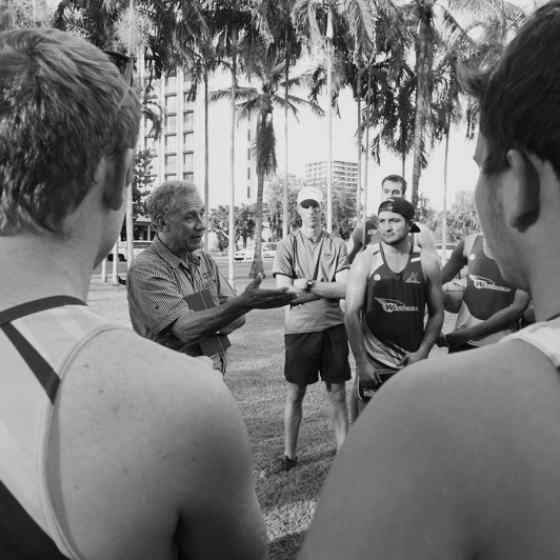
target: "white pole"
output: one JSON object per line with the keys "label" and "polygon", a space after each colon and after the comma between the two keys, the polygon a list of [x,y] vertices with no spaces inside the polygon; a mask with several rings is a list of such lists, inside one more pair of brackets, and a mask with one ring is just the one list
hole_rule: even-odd
{"label": "white pole", "polygon": [[443,200],[442,223],[442,261],[446,261],[447,251],[447,202],[448,180],[448,164],[449,142],[450,131],[448,129],[445,142],[444,169],[444,185]]}
{"label": "white pole", "polygon": [[112,256],[113,254],[112,273],[112,284],[114,285],[118,285],[118,277],[117,270],[119,259],[119,252],[118,250],[119,246],[119,242],[118,239],[113,247]]}
{"label": "white pole", "polygon": [[288,159],[289,155],[288,146],[288,105],[287,105],[289,89],[288,85],[289,69],[289,59],[286,57],[286,74],[285,95],[286,105],[284,109],[284,154],[285,160],[284,179],[282,205],[283,213],[282,236],[284,239],[288,234],[288,222],[289,218],[288,205],[288,194],[289,172]]}
{"label": "white pole", "polygon": [[[126,203],[126,227],[127,249],[127,266],[130,267],[133,257],[133,202],[132,185],[125,191],[127,192]],[[131,58],[134,51],[133,41],[134,43],[134,0],[130,0],[129,9],[129,35],[128,53]]]}
{"label": "white pole", "polygon": [[107,283],[107,260],[105,257],[102,261],[101,266],[101,280],[103,283]]}
{"label": "white pole", "polygon": [[364,223],[368,213],[368,189],[369,167],[369,126],[367,126],[366,131],[366,138],[365,143],[366,145],[364,161],[365,159],[364,172],[363,190],[364,196],[364,205],[363,209],[364,213]]}
{"label": "white pole", "polygon": [[231,286],[234,287],[234,254],[235,232],[234,228],[235,188],[235,156],[236,106],[235,108],[236,101],[235,97],[236,91],[236,73],[237,69],[236,64],[236,53],[234,50],[232,64],[232,80],[231,103],[231,128],[230,151],[230,168],[231,176],[230,192],[229,225],[228,230],[229,235],[228,252],[228,280]]}
{"label": "white pole", "polygon": [[328,150],[327,173],[327,232],[332,233],[332,184],[333,146],[333,130],[332,91],[332,41],[333,35],[332,14],[330,8],[328,12],[327,29],[327,92],[328,114]]}

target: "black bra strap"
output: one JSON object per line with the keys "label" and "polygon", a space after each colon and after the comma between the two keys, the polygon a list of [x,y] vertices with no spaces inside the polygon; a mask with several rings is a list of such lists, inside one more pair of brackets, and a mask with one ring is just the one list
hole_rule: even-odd
{"label": "black bra strap", "polygon": [[75,297],[59,295],[61,296],[52,296],[34,300],[12,307],[0,312],[0,326],[25,316],[49,309],[66,305],[87,305],[81,300]]}

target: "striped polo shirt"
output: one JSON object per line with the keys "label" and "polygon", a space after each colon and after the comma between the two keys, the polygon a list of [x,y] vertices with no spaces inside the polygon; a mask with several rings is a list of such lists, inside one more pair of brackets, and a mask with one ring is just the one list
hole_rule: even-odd
{"label": "striped polo shirt", "polygon": [[46,467],[49,437],[56,399],[65,375],[83,347],[102,332],[125,330],[121,327],[109,324],[93,313],[79,300],[65,296],[55,296],[32,301],[0,312],[0,355],[2,359],[0,370],[0,559],[55,560],[72,560],[80,558],[61,526],[53,505],[47,481]]}
{"label": "striped polo shirt", "polygon": [[133,328],[140,335],[172,349],[194,356],[223,354],[230,344],[227,336],[216,334],[202,337],[194,343],[185,344],[172,333],[171,328],[173,324],[179,317],[210,307],[219,305],[226,299],[235,295],[235,292],[220,272],[213,258],[202,250],[189,254],[188,260],[181,259],[171,252],[163,242],[156,236],[152,244],[135,258],[128,272],[127,282],[129,314]]}

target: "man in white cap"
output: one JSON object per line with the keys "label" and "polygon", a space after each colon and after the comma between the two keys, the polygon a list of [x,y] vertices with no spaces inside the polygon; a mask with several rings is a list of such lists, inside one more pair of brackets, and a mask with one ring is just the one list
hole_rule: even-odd
{"label": "man in white cap", "polygon": [[273,270],[278,288],[288,287],[299,296],[285,310],[285,364],[284,373],[289,386],[285,410],[285,448],[281,466],[286,471],[297,465],[296,448],[302,414],[302,403],[308,385],[318,381],[319,373],[326,387],[334,412],[333,419],[337,450],[341,447],[348,429],[345,383],[351,376],[348,360],[348,347],[343,314],[339,305],[339,299],[344,298],[346,277],[348,268],[346,246],[343,240],[324,231],[322,225],[322,192],[314,187],[302,187],[297,198],[297,210],[302,222],[301,229],[289,235],[278,244]]}

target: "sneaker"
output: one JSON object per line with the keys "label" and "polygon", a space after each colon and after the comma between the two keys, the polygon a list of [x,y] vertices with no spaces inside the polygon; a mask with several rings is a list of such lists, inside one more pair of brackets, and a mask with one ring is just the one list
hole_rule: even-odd
{"label": "sneaker", "polygon": [[289,471],[297,465],[297,457],[293,458],[289,458],[289,457],[284,455],[281,460],[281,470],[285,471]]}

